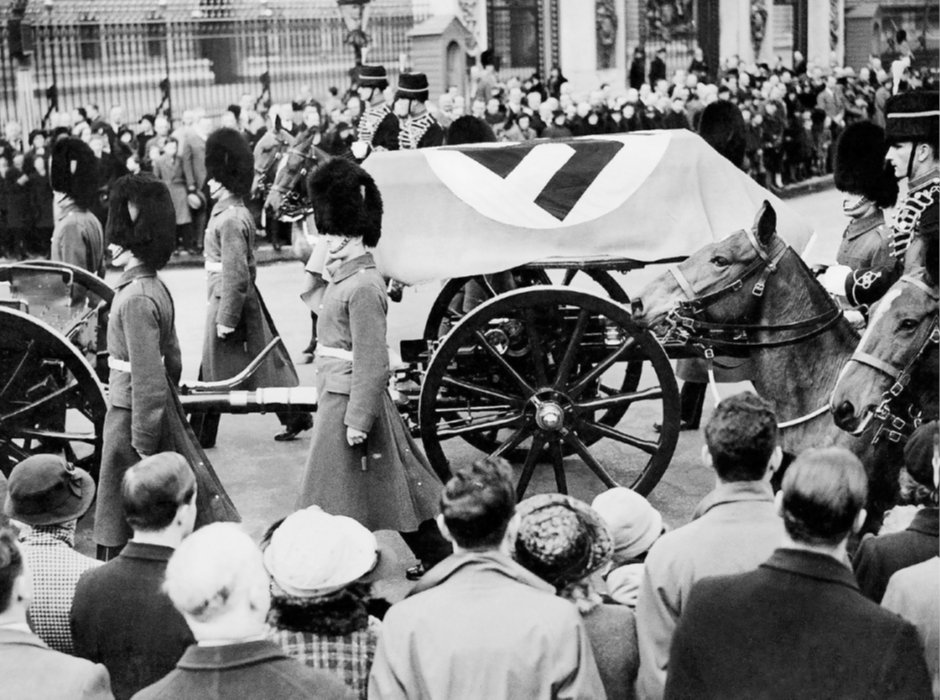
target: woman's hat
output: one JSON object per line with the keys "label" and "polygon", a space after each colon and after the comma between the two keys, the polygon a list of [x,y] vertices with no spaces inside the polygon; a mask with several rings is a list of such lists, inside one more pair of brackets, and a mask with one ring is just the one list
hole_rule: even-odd
{"label": "woman's hat", "polygon": [[641,495],[631,489],[623,487],[614,487],[598,495],[591,504],[593,508],[606,524],[610,531],[613,539],[614,555],[617,560],[627,561],[647,552],[663,531],[663,522],[661,514]]}
{"label": "woman's hat", "polygon": [[53,525],[77,519],[87,511],[95,497],[95,484],[88,472],[68,464],[62,456],[49,454],[36,454],[25,459],[12,470],[8,480],[8,491],[3,512],[11,518],[31,526]]}
{"label": "woman's hat", "polygon": [[903,450],[905,467],[914,480],[931,490],[935,490],[938,486],[936,482],[937,476],[934,470],[934,461],[936,454],[938,435],[938,422],[934,420],[923,424],[916,429],[909,438]]}
{"label": "woman's hat", "polygon": [[288,595],[299,597],[318,597],[337,591],[355,582],[377,580],[391,567],[392,557],[387,551],[381,551],[374,535],[354,519],[345,516],[331,515],[315,505],[289,515],[275,530],[264,553],[265,565],[275,584]]}
{"label": "woman's hat", "polygon": [[513,556],[523,566],[559,589],[584,578],[600,568],[609,561],[613,549],[611,536],[597,513],[584,502],[562,494],[542,494],[527,499],[518,504],[516,511],[517,523],[513,546]]}

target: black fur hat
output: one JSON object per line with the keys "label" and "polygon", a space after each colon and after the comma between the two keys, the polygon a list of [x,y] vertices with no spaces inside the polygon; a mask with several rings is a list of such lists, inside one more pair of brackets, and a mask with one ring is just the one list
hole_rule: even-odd
{"label": "black fur hat", "polygon": [[739,108],[732,102],[721,100],[707,105],[702,112],[699,127],[699,133],[702,138],[719,153],[740,169],[743,165],[746,147],[745,136],[745,124]]}
{"label": "black fur hat", "polygon": [[497,139],[491,127],[483,120],[471,115],[463,115],[452,122],[447,130],[445,142],[449,145],[495,142]]}
{"label": "black fur hat", "polygon": [[70,196],[80,208],[90,209],[98,197],[99,174],[98,161],[89,145],[77,137],[59,138],[53,145],[50,170],[50,182],[52,189]]}
{"label": "black fur hat", "polygon": [[[175,248],[176,232],[174,207],[167,185],[148,172],[134,175],[126,175],[117,179],[112,186],[109,199],[109,214],[107,224],[107,240],[111,243],[125,247],[151,268],[158,270],[165,266]],[[136,221],[132,221],[127,204],[133,203],[139,211]]]}
{"label": "black fur hat", "polygon": [[892,169],[885,161],[888,145],[885,139],[885,131],[879,126],[867,120],[851,124],[843,131],[836,145],[834,169],[834,184],[840,191],[864,196],[881,207],[894,206],[898,196],[898,185]]}
{"label": "black fur hat", "polygon": [[237,196],[246,196],[250,191],[253,178],[253,155],[247,140],[239,131],[229,128],[220,128],[212,133],[207,139],[205,161],[207,178],[215,180],[228,190]]}
{"label": "black fur hat", "polygon": [[347,235],[351,237],[361,237],[365,246],[374,247],[381,237],[382,202],[381,195],[372,177],[363,169],[351,161],[337,158],[329,161],[314,170],[307,183],[308,195],[313,208],[318,231],[322,234]]}

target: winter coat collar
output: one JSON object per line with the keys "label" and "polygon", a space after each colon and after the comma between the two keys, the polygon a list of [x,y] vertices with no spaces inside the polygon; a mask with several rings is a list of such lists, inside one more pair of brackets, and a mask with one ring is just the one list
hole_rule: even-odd
{"label": "winter coat collar", "polygon": [[509,579],[554,594],[554,587],[535,575],[501,552],[495,551],[484,552],[463,552],[451,555],[428,571],[409,594],[411,596],[438,586],[463,572],[490,572],[502,575]]}
{"label": "winter coat collar", "polygon": [[179,669],[198,670],[233,668],[251,665],[270,660],[288,658],[281,648],[268,640],[256,640],[216,646],[208,646],[190,645],[176,665]]}
{"label": "winter coat collar", "polygon": [[773,503],[773,492],[769,483],[765,481],[743,481],[722,483],[704,497],[693,513],[693,520],[697,519],[715,507],[730,503],[752,501]]}
{"label": "winter coat collar", "polygon": [[804,577],[845,586],[854,590],[858,590],[858,586],[853,573],[848,567],[829,555],[798,549],[778,548],[770,558],[761,567],[782,571]]}
{"label": "winter coat collar", "polygon": [[365,253],[365,254],[343,262],[338,267],[331,271],[331,279],[333,283],[338,283],[362,270],[376,267],[372,253]]}

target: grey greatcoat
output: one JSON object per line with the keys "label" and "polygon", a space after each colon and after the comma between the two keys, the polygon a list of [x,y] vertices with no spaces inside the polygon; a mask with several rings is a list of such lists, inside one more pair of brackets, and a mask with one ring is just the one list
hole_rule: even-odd
{"label": "grey greatcoat", "polygon": [[185,419],[174,388],[181,374],[180,350],[175,328],[173,301],[168,291],[154,271],[142,265],[126,270],[118,283],[110,312],[107,335],[111,369],[109,379],[109,404],[104,426],[102,457],[97,496],[94,538],[99,545],[122,546],[132,534],[123,517],[121,483],[125,472],[143,457],[163,451],[175,451],[186,456],[197,478],[197,525],[219,520],[238,520],[237,512],[205,457],[200,451]]}
{"label": "grey greatcoat", "polygon": [[[275,335],[276,331],[255,285],[256,269],[254,254],[255,226],[250,214],[240,198],[229,197],[216,204],[205,233],[204,246],[208,283],[208,303],[200,377],[206,381],[216,381],[230,378],[240,372],[259,354]],[[298,376],[284,344],[280,342],[269,355],[255,374],[238,387],[245,390],[260,387],[296,387],[299,383]],[[236,330],[223,339],[217,337],[217,323]]]}
{"label": "grey greatcoat", "polygon": [[[352,517],[371,530],[388,529],[409,532],[436,515],[442,485],[407,430],[387,391],[389,367],[386,340],[387,287],[373,260],[371,253],[344,262],[335,270],[323,296],[317,324],[318,352],[315,365],[318,406],[313,437],[297,508],[318,505],[330,513]],[[365,448],[348,446],[346,438],[347,426],[368,433]],[[351,353],[352,359],[327,355],[328,349]]]}

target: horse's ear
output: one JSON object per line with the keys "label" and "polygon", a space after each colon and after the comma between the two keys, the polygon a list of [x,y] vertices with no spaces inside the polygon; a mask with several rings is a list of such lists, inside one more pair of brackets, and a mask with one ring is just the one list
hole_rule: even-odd
{"label": "horse's ear", "polygon": [[769,201],[765,200],[758,212],[755,218],[753,229],[757,239],[762,246],[768,247],[776,231],[777,225],[777,220],[776,213]]}
{"label": "horse's ear", "polygon": [[280,132],[282,129],[282,123],[280,114],[276,114],[274,124],[276,132]]}

